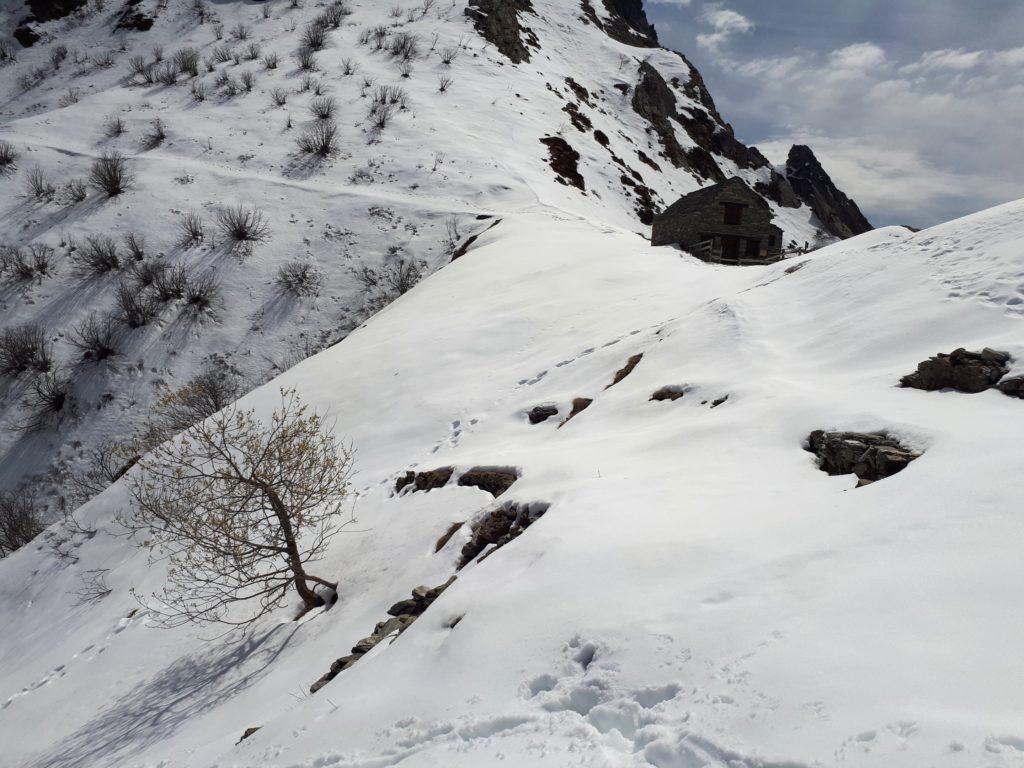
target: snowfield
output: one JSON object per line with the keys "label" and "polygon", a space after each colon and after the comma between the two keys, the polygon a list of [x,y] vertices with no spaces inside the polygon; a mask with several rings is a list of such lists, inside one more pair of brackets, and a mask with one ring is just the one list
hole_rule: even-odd
{"label": "snowfield", "polygon": [[[44,40],[18,54],[18,63],[0,67],[0,137],[18,152],[16,172],[0,175],[0,245],[45,244],[56,249],[49,275],[20,281],[9,270],[0,276],[2,326],[39,322],[52,342],[57,369],[72,376],[76,412],[40,434],[10,431],[27,420],[24,382],[3,383],[0,404],[0,489],[30,482],[48,498],[61,497],[66,475],[81,469],[90,449],[105,440],[123,440],[141,425],[153,403],[200,371],[218,365],[237,371],[250,389],[341,338],[374,311],[357,272],[415,262],[428,274],[448,261],[457,245],[494,223],[479,217],[510,214],[543,204],[649,234],[637,217],[635,184],[642,183],[665,205],[707,182],[683,169],[673,169],[649,123],[629,106],[642,60],[653,64],[671,82],[679,106],[692,107],[689,66],[675,53],[619,44],[592,25],[582,24],[576,5],[544,0],[527,19],[542,45],[530,63],[514,66],[476,33],[463,14],[465,3],[440,3],[424,16],[393,18],[383,3],[350,2],[351,12],[315,57],[315,70],[303,73],[294,57],[306,24],[323,9],[274,3],[267,19],[260,3],[210,2],[207,23],[198,23],[190,0],[173,0],[159,13],[153,0],[144,0],[141,9],[158,15],[152,31],[110,34],[117,9],[47,23]],[[118,356],[105,366],[80,366],[81,352],[70,345],[76,328],[92,313],[117,316],[114,295],[122,278],[132,285],[130,266],[98,277],[80,273],[71,248],[96,235],[122,240],[130,231],[145,237],[147,260],[215,276],[222,288],[213,310],[193,317],[181,301],[164,305],[148,325],[121,333]],[[125,154],[137,183],[128,193],[108,200],[92,189],[85,200],[68,205],[63,186],[72,179],[87,179],[92,161],[110,150]],[[237,204],[260,209],[269,225],[269,240],[238,256],[216,229],[217,212]],[[295,142],[317,123],[309,108],[323,98],[333,99],[338,150],[324,161],[302,155]],[[183,47],[194,47],[201,59],[198,77],[179,76],[176,85],[145,82],[129,68],[133,56],[160,70]],[[397,58],[359,39],[374,27],[418,36],[420,54],[409,77],[401,76]],[[541,138],[563,136],[578,153],[585,191],[559,182]],[[323,277],[318,296],[292,297],[275,282],[279,268],[292,260],[307,264]],[[816,223],[807,207],[777,210],[788,241],[813,241]],[[208,238],[195,248],[182,245],[180,224],[190,212],[203,218]],[[375,130],[368,112],[381,89],[388,89],[394,112],[384,131]],[[26,195],[26,178],[37,166],[57,191],[52,201]],[[768,169],[740,169],[725,157],[716,158],[724,172],[755,182],[768,180]],[[0,25],[11,28],[24,11],[14,4],[0,8]],[[41,67],[48,75],[26,91],[18,80]],[[147,141],[158,119],[167,137],[154,146]],[[567,104],[593,128],[574,128]],[[48,62],[61,44],[67,56],[56,69]],[[679,125],[676,138],[684,149],[695,144]],[[110,119],[119,117],[124,133],[111,135]],[[190,95],[193,83],[205,89],[203,102]],[[581,100],[568,84],[569,79],[589,95]],[[262,60],[272,54],[279,60],[272,70]],[[246,74],[254,78],[251,92],[241,84]],[[216,39],[214,17],[223,29]]]}
{"label": "snowfield", "polygon": [[[80,511],[80,521],[100,532],[64,543],[73,558],[57,559],[49,544],[68,535],[60,526],[0,564],[3,761],[10,766],[257,766],[276,767],[481,766],[1024,766],[1019,588],[1024,572],[1019,401],[993,391],[972,395],[899,389],[898,378],[935,351],[993,346],[1024,360],[1020,311],[1024,203],[1014,203],[913,235],[902,229],[881,230],[775,266],[740,269],[707,265],[669,248],[653,249],[631,232],[545,207],[507,217],[462,258],[440,270],[333,348],[311,358],[241,401],[267,415],[285,386],[337,417],[340,432],[358,447],[358,525],[337,539],[320,570],[341,580],[339,603],[295,623],[291,605],[246,637],[154,628],[127,592],[155,590],[162,573],[110,520],[126,499],[119,483]],[[504,501],[548,503],[548,513],[491,557],[463,568],[454,584],[394,644],[383,643],[311,697],[307,688],[415,586],[441,584],[454,574],[465,526],[436,554],[434,544],[452,523],[472,520]],[[821,472],[802,441],[816,428],[885,429],[925,453],[904,472],[866,487]],[[515,466],[522,476],[501,498],[458,485],[395,496],[393,486],[406,469]],[[80,578],[94,568],[107,568],[111,595],[92,606],[74,605]],[[546,402],[559,406],[560,417],[531,426],[526,411]],[[650,394],[666,384],[688,388],[675,402],[650,402]],[[644,355],[630,376],[606,389],[627,358]],[[558,428],[576,397],[594,398],[590,407]],[[262,729],[235,747],[246,727]]]}
{"label": "snowfield", "polygon": [[[304,23],[322,8],[228,2],[212,2],[226,40],[190,16],[190,2],[171,0],[148,33],[111,37],[111,13],[49,23],[46,38],[0,71],[0,136],[20,152],[16,173],[0,176],[0,243],[56,247],[54,272],[37,283],[0,285],[1,327],[43,322],[60,367],[73,372],[79,415],[37,435],[0,433],[0,487],[53,481],[102,440],[128,437],[158,397],[219,359],[258,386],[239,403],[268,418],[286,387],[336,419],[339,437],[357,449],[352,525],[336,538],[316,572],[339,581],[338,602],[296,620],[297,599],[244,633],[208,627],[159,628],[136,598],[161,588],[166,567],[115,523],[128,498],[120,481],[19,551],[0,561],[0,768],[813,768],[1024,768],[1024,615],[1022,401],[1001,394],[901,389],[898,380],[934,353],[990,347],[1011,353],[1011,375],[1024,375],[1024,200],[920,232],[886,228],[768,267],[710,266],[673,248],[651,248],[618,156],[664,204],[704,183],[663,158],[658,136],[629,105],[642,60],[658,67],[683,109],[695,110],[686,62],[665,50],[623,46],[580,18],[579,2],[536,0],[525,19],[541,47],[515,66],[478,36],[455,1],[411,21],[389,17],[389,4],[360,0],[320,54],[316,78],[337,102],[340,152],[321,164],[300,161],[293,140],[313,121],[293,56]],[[152,258],[217,272],[224,294],[215,314],[189,319],[176,304],[125,338],[122,356],[107,370],[80,369],[66,336],[89,312],[110,312],[117,278],[82,280],[62,242],[143,232]],[[901,473],[858,489],[854,476],[828,476],[803,446],[814,429],[886,431],[922,455]],[[200,75],[210,94],[194,103],[184,77],[176,86],[129,84],[128,58],[192,44],[204,57],[253,42],[281,57],[277,69],[227,61]],[[85,175],[93,158],[114,147],[129,155],[138,184],[124,197],[63,205],[23,197],[25,174],[37,164],[56,182]],[[242,259],[218,238],[196,249],[176,244],[182,215],[199,211],[212,231],[217,210],[239,203],[264,209],[272,236]],[[402,635],[380,644],[312,695],[309,688],[417,586],[438,586],[458,577]],[[512,503],[543,514],[515,539],[456,570],[473,523]],[[424,262],[425,280],[375,314],[354,272],[407,259]],[[420,35],[423,54],[405,79],[392,58],[358,42],[363,30],[381,24]],[[380,84],[406,88],[410,103],[379,136],[368,125],[368,94]],[[274,283],[280,265],[297,258],[323,273],[318,297],[286,297]],[[558,182],[541,139],[561,135],[578,153],[585,190]],[[500,497],[456,481],[472,467],[513,468],[519,477]],[[63,42],[73,49],[57,71],[24,93],[11,86]],[[788,240],[810,241],[818,224],[806,207],[775,210]],[[452,467],[452,482],[427,492],[394,491],[405,474]],[[0,417],[5,428],[21,418],[24,381],[3,381]],[[255,89],[226,97],[214,78],[254,71]],[[770,169],[741,169],[716,156],[725,174],[766,182]],[[138,143],[159,116],[169,135],[153,150]],[[473,244],[453,261],[449,221]],[[104,137],[108,115],[122,116],[125,135]],[[591,120],[592,132],[575,127],[568,104]],[[539,405],[559,413],[534,425],[528,416]],[[248,42],[227,40],[238,23],[249,25]],[[272,105],[272,88],[288,90],[286,107]],[[683,397],[651,400],[665,386]],[[111,50],[112,68],[90,63]],[[460,51],[448,67],[437,52]]]}

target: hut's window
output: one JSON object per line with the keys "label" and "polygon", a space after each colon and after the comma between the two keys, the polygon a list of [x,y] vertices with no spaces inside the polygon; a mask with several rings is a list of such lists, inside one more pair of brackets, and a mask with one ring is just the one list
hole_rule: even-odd
{"label": "hut's window", "polygon": [[742,224],[742,218],[744,205],[735,203],[723,203],[724,211],[724,223],[728,225],[738,225]]}
{"label": "hut's window", "polygon": [[770,235],[768,239],[768,243],[769,247],[774,248],[776,244],[776,240],[775,235]]}

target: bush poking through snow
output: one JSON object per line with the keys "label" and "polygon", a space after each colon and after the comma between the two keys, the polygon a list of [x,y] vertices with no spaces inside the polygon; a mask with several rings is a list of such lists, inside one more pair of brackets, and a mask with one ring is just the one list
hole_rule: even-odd
{"label": "bush poking through snow", "polygon": [[308,72],[317,70],[315,53],[312,49],[305,47],[298,50],[295,56],[296,62],[300,70]]}
{"label": "bush poking through snow", "polygon": [[23,488],[16,491],[0,492],[0,557],[8,555],[29,543],[45,529],[35,496]]}
{"label": "bush poking through snow", "polygon": [[166,441],[141,458],[136,471],[127,475],[132,507],[120,520],[130,531],[145,531],[155,555],[168,560],[167,583],[149,607],[165,627],[204,621],[246,626],[279,607],[290,590],[295,589],[306,610],[324,605],[324,598],[316,592],[316,584],[334,590],[337,584],[308,572],[309,564],[320,559],[330,541],[348,521],[346,515],[353,454],[335,439],[330,423],[304,405],[294,391],[281,390],[281,404],[266,424],[252,411],[242,411],[233,405],[187,430],[183,440]]}
{"label": "bush poking through snow", "polygon": [[297,297],[310,297],[318,295],[323,282],[323,274],[313,265],[307,262],[292,261],[285,264],[279,269],[276,279],[277,285],[283,290]]}
{"label": "bush poking through snow", "polygon": [[54,248],[42,243],[34,243],[24,248],[5,248],[0,255],[2,262],[0,268],[13,281],[23,282],[35,281],[51,274],[53,266]]}
{"label": "bush poking through snow", "polygon": [[333,155],[337,150],[337,126],[332,120],[321,120],[309,127],[297,140],[297,146],[301,152],[323,158]]}
{"label": "bush poking through snow", "polygon": [[18,154],[13,145],[8,142],[0,140],[0,175],[4,175],[14,170],[17,162]]}
{"label": "bush poking through snow", "polygon": [[277,68],[279,61],[279,54],[271,52],[263,56],[262,62],[266,70],[273,70]]}
{"label": "bush poking through snow", "polygon": [[336,101],[330,97],[321,97],[313,99],[310,104],[309,108],[312,115],[318,120],[329,120],[334,117],[336,110]]}
{"label": "bush poking through snow", "polygon": [[270,230],[263,213],[260,209],[238,205],[219,210],[217,214],[217,222],[222,235],[226,240],[236,243],[262,243],[269,238]]}
{"label": "bush poking through snow", "polygon": [[273,103],[277,106],[284,106],[287,102],[288,92],[282,88],[276,87],[271,89],[270,93]]}
{"label": "bush poking through snow", "polygon": [[222,302],[222,290],[221,285],[213,270],[209,270],[195,278],[188,279],[185,286],[184,295],[187,312],[195,317],[215,317],[218,308]]}
{"label": "bush poking through snow", "polygon": [[205,225],[201,215],[195,212],[187,212],[180,220],[178,226],[180,234],[178,241],[178,245],[184,248],[194,248],[199,246],[205,241]]}
{"label": "bush poking through snow", "polygon": [[38,432],[55,425],[63,418],[74,418],[77,411],[70,378],[58,371],[50,371],[37,376],[32,382],[23,400],[24,417],[17,427],[20,432]]}
{"label": "bush poking through snow", "polygon": [[147,434],[156,438],[149,441],[149,445],[155,445],[186,430],[229,406],[243,394],[241,383],[232,371],[223,367],[218,367],[198,374],[188,381],[185,385],[163,397],[154,407],[153,415],[146,427]]}
{"label": "bush poking through snow", "polygon": [[76,249],[71,258],[79,273],[88,276],[101,276],[120,269],[122,264],[116,241],[111,237],[103,235],[92,235],[85,238],[84,243]]}
{"label": "bush poking through snow", "polygon": [[366,266],[361,267],[354,272],[354,276],[363,286],[366,293],[365,306],[371,312],[378,311],[406,293],[422,279],[426,270],[425,262],[404,258],[400,258],[377,269]]}
{"label": "bush poking through snow", "polygon": [[384,131],[390,124],[396,111],[394,106],[389,104],[383,105],[378,104],[372,107],[368,117],[371,128],[378,133]]}
{"label": "bush poking through snow", "polygon": [[134,177],[130,170],[126,160],[119,152],[107,152],[93,162],[90,174],[90,183],[101,192],[109,197],[114,197],[124,193],[134,185]]}
{"label": "bush poking through snow", "polygon": [[131,277],[135,280],[137,288],[144,289],[154,285],[158,279],[169,267],[164,261],[141,260],[132,266],[130,271]]}
{"label": "bush poking through snow", "polygon": [[419,48],[420,40],[418,35],[412,33],[400,32],[392,36],[388,48],[389,54],[405,62],[409,62],[419,57]]}
{"label": "bush poking through snow", "polygon": [[53,364],[51,347],[43,327],[34,323],[27,323],[0,331],[0,375],[16,376],[29,371],[44,373],[50,370]]}
{"label": "bush poking through snow", "polygon": [[158,118],[152,122],[149,130],[143,135],[142,142],[144,148],[148,150],[154,149],[162,144],[165,140],[167,136],[162,120]]}
{"label": "bush poking through snow", "polygon": [[125,125],[122,118],[118,115],[111,115],[106,120],[104,124],[104,135],[108,138],[115,138],[119,137],[125,133]]}
{"label": "bush poking through snow", "polygon": [[313,22],[306,26],[301,37],[301,47],[310,51],[320,51],[325,47],[327,39],[327,29],[320,24]]}
{"label": "bush poking through snow", "polygon": [[115,297],[115,303],[119,312],[118,318],[129,328],[136,329],[146,326],[156,317],[159,311],[159,302],[146,291],[139,291],[136,287],[125,281],[121,281],[118,285]]}
{"label": "bush poking through snow", "polygon": [[188,286],[188,275],[183,265],[177,264],[159,271],[154,277],[152,284],[157,300],[163,303],[167,303],[184,297]]}
{"label": "bush poking through snow", "polygon": [[145,237],[142,235],[133,231],[129,231],[123,237],[125,248],[130,259],[136,262],[141,262],[145,257]]}
{"label": "bush poking through snow", "polygon": [[179,72],[178,68],[173,61],[168,61],[156,69],[156,79],[161,85],[172,86],[176,85]]}
{"label": "bush poking through snow", "polygon": [[26,196],[39,202],[48,202],[52,200],[56,193],[56,189],[39,166],[35,166],[26,173],[24,185]]}
{"label": "bush poking through snow", "polygon": [[75,328],[69,336],[69,341],[76,349],[80,350],[82,363],[99,364],[107,361],[119,354],[119,335],[114,321],[109,317],[92,313]]}
{"label": "bush poking through snow", "polygon": [[182,72],[193,78],[199,76],[199,67],[200,59],[198,51],[195,48],[187,47],[178,50],[174,55],[173,59],[173,63],[176,68]]}

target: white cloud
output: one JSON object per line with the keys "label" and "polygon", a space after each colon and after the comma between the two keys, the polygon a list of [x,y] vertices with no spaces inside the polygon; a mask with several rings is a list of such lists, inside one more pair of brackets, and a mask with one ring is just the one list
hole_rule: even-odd
{"label": "white cloud", "polygon": [[[926,52],[910,63],[895,61],[875,43],[861,43],[824,53],[797,53],[783,57],[727,62],[722,75],[738,82],[716,93],[725,114],[741,124],[774,124],[774,141],[756,141],[756,136],[744,136],[769,152],[774,149],[784,157],[791,143],[809,143],[842,188],[879,220],[924,224],[1022,196],[1019,125],[1024,124],[1024,87],[1019,78],[1024,48],[995,51],[938,50]],[[722,99],[722,92],[736,96]]]}
{"label": "white cloud", "polygon": [[750,33],[756,28],[752,21],[738,12],[725,8],[720,3],[712,3],[705,6],[700,18],[702,22],[711,27],[712,32],[702,33],[697,36],[697,43],[709,51],[716,52],[731,38],[736,35]]}
{"label": "white cloud", "polygon": [[915,62],[901,68],[901,73],[909,75],[919,75],[942,71],[962,72],[975,68],[983,60],[985,53],[981,51],[966,51],[962,49],[946,49],[926,52]]}
{"label": "white cloud", "polygon": [[829,54],[829,65],[833,70],[852,71],[861,71],[875,69],[882,66],[886,63],[886,55],[884,50],[875,44],[866,42],[854,44],[835,50]]}
{"label": "white cloud", "polygon": [[647,0],[647,3],[651,5],[664,5],[680,7],[687,7],[692,4],[692,0]]}

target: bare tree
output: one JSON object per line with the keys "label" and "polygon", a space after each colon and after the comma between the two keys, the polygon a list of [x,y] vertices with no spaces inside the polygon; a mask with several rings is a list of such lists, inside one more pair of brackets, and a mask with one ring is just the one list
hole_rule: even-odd
{"label": "bare tree", "polygon": [[254,413],[231,406],[146,454],[127,478],[133,505],[121,520],[131,531],[146,531],[152,548],[169,561],[166,587],[154,597],[161,605],[149,606],[167,627],[198,621],[245,626],[279,607],[289,588],[294,587],[307,610],[325,603],[315,585],[335,589],[337,584],[307,572],[307,565],[321,558],[329,542],[351,519],[344,519],[354,454],[336,441],[330,424],[304,404],[294,390],[282,390],[280,406],[265,424]]}
{"label": "bare tree", "polygon": [[23,489],[16,492],[0,492],[0,557],[7,555],[32,541],[45,528],[42,524],[35,497]]}

